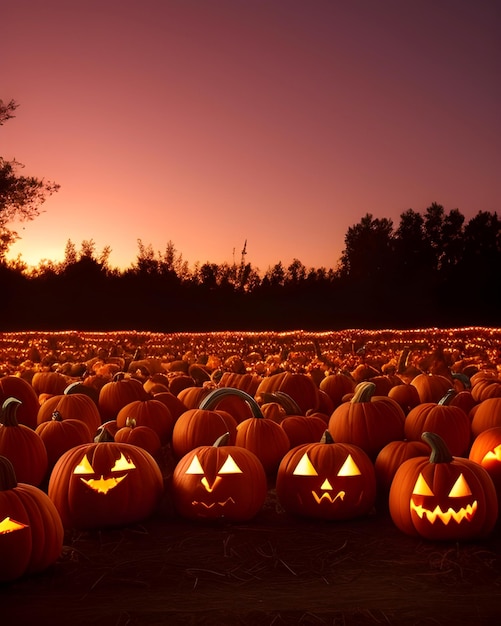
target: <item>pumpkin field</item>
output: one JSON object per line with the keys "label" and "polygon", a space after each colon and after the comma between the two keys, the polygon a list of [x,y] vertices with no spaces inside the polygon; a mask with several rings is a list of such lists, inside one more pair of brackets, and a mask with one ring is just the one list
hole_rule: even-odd
{"label": "pumpkin field", "polygon": [[147,625],[410,625],[491,624],[498,618],[501,605],[501,528],[499,506],[501,495],[501,328],[469,327],[440,329],[186,333],[60,331],[0,333],[0,615],[2,624]]}

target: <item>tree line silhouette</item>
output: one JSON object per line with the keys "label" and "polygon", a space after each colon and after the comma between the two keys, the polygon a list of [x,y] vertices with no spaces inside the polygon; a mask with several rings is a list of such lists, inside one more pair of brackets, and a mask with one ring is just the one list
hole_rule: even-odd
{"label": "tree line silhouette", "polygon": [[1,329],[5,331],[40,330],[148,330],[162,332],[237,330],[336,330],[346,328],[408,328],[477,326],[500,326],[501,222],[496,213],[480,211],[468,222],[457,208],[447,212],[435,202],[423,214],[410,209],[401,214],[399,224],[395,227],[391,219],[374,217],[369,213],[346,232],[344,250],[335,268],[308,268],[297,258],[286,268],[280,261],[262,274],[243,256],[239,263],[198,263],[191,269],[169,240],[164,253],[156,253],[139,239],[137,257],[129,268],[121,270],[109,266],[110,247],[98,253],[92,240],[82,242],[80,249],[68,240],[63,262],[44,261],[36,269],[28,269],[20,259],[14,261],[0,260],[0,283],[3,295],[0,309]]}

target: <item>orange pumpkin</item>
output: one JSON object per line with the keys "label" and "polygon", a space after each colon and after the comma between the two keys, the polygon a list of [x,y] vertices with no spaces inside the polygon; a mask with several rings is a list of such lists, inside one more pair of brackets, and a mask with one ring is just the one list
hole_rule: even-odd
{"label": "orange pumpkin", "polygon": [[496,492],[493,482],[487,471],[477,463],[465,458],[453,457],[442,438],[434,433],[425,432],[422,437],[431,448],[430,458],[419,456],[406,461],[398,468],[391,485],[389,497],[389,510],[393,521],[400,530],[411,535],[418,535],[431,540],[463,540],[486,536],[491,532],[497,522],[498,506]]}

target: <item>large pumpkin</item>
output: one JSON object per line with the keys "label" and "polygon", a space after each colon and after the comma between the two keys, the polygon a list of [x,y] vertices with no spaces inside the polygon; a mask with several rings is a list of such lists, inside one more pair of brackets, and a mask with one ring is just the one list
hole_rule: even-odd
{"label": "large pumpkin", "polygon": [[114,375],[112,380],[103,385],[100,390],[98,404],[102,422],[115,419],[120,409],[129,403],[135,400],[145,400],[150,397],[139,380],[126,376],[123,372],[119,372]]}
{"label": "large pumpkin", "polygon": [[307,517],[332,520],[350,519],[367,514],[373,507],[376,495],[376,481],[374,467],[367,454],[359,447],[351,444],[335,443],[327,430],[320,442],[300,445],[290,450],[281,461],[277,474],[276,488],[278,500],[287,512]]}
{"label": "large pumpkin", "polygon": [[43,422],[36,427],[35,431],[44,443],[47,453],[49,469],[53,467],[61,455],[72,447],[86,443],[92,442],[92,436],[87,424],[83,421],[75,419],[63,419],[58,411],[54,411],[51,420]]}
{"label": "large pumpkin", "polygon": [[462,540],[485,536],[492,531],[497,521],[498,507],[496,492],[493,482],[486,470],[478,464],[468,459],[452,456],[443,439],[438,434],[425,432],[422,437],[430,446],[432,451],[430,457],[415,457],[404,462],[397,471],[391,485],[389,497],[389,510],[393,521],[400,530],[411,535],[419,535],[431,540]]}
{"label": "large pumpkin", "polygon": [[351,400],[343,403],[334,410],[329,421],[328,428],[334,440],[341,443],[349,443],[360,446],[373,460],[386,444],[394,440],[400,440],[404,438],[404,429],[405,415],[403,410],[397,402],[385,396],[373,396],[376,387],[373,383],[366,381],[358,384]]}
{"label": "large pumpkin", "polygon": [[267,493],[267,483],[264,468],[256,455],[244,448],[228,444],[229,436],[227,432],[211,446],[201,446],[187,453],[176,465],[173,475],[172,487],[175,506],[180,515],[189,519],[222,519],[235,522],[246,521],[254,517],[263,506]]}
{"label": "large pumpkin", "polygon": [[62,455],[54,467],[49,479],[48,494],[58,510],[65,528],[88,529],[121,526],[141,521],[148,517],[155,511],[163,491],[163,480],[158,464],[149,453],[139,447],[125,443],[107,442],[95,442],[72,448]]}
{"label": "large pumpkin", "polygon": [[10,581],[27,574],[41,572],[51,565],[58,559],[62,552],[64,531],[59,514],[51,500],[43,491],[32,485],[17,482],[13,465],[6,457],[0,456],[0,581]]}

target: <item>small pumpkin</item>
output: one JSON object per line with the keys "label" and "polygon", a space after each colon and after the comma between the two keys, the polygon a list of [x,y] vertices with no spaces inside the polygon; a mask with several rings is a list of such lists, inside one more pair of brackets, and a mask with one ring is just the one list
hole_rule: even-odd
{"label": "small pumpkin", "polygon": [[250,520],[257,514],[263,505],[267,495],[267,482],[264,468],[256,455],[247,449],[229,444],[229,433],[225,433],[211,446],[201,446],[190,451],[180,459],[173,472],[172,489],[175,506],[180,515],[188,519],[207,520],[224,520],[238,522]]}
{"label": "small pumpkin", "polygon": [[443,439],[435,433],[425,432],[421,437],[431,448],[430,458],[418,456],[405,461],[396,472],[389,492],[389,511],[394,524],[406,534],[420,536],[432,540],[465,540],[489,535],[497,522],[498,504],[495,487],[487,471],[477,463],[465,458],[453,457]]}

